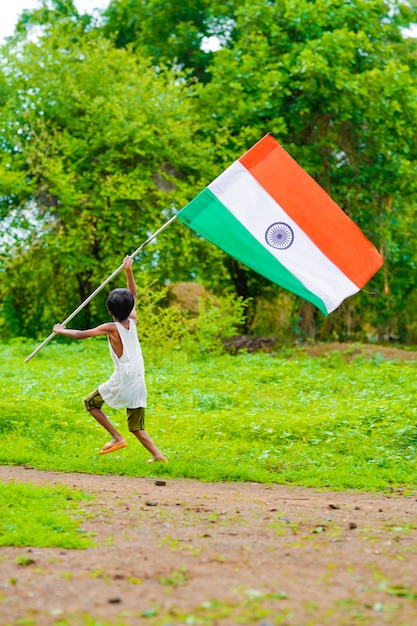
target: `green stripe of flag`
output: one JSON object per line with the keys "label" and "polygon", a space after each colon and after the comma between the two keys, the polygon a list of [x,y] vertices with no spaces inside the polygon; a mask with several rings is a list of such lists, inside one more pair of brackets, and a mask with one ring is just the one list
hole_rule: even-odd
{"label": "green stripe of flag", "polygon": [[185,224],[231,256],[270,280],[314,304],[324,315],[328,315],[324,302],[317,296],[309,290],[296,278],[272,255],[261,245],[258,241],[224,206],[210,190],[206,188],[178,213],[177,217]]}

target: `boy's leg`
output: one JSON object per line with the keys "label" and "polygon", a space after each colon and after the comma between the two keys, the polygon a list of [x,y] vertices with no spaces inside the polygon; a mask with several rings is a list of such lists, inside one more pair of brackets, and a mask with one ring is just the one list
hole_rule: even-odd
{"label": "boy's leg", "polygon": [[89,410],[90,414],[112,435],[114,441],[120,442],[125,441],[124,437],[121,435],[109,420],[102,410],[97,408]]}
{"label": "boy's leg", "polygon": [[153,458],[148,461],[149,462],[156,461],[167,462],[167,459],[157,447],[151,438],[145,430],[138,430],[133,432],[133,433],[144,447],[152,454]]}
{"label": "boy's leg", "polygon": [[125,447],[127,444],[124,438],[113,425],[102,410],[101,407],[104,402],[97,389],[84,398],[84,404],[86,409],[94,418],[101,425],[107,430],[112,437],[112,440],[104,446],[102,452],[111,451]]}
{"label": "boy's leg", "polygon": [[127,409],[128,428],[136,437],[143,446],[151,453],[153,458],[147,462],[159,461],[167,463],[167,459],[157,447],[151,438],[145,430],[145,409],[142,407],[135,409]]}

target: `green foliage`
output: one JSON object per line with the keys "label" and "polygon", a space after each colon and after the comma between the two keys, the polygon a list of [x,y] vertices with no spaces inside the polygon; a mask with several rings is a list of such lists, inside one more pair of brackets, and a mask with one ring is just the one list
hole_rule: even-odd
{"label": "green foliage", "polygon": [[[0,372],[8,392],[0,400],[0,430],[3,444],[0,450],[0,464],[28,464],[37,468],[91,473],[192,478],[207,481],[247,481],[300,484],[305,486],[378,490],[403,485],[410,489],[416,488],[417,451],[416,414],[416,361],[385,361],[382,354],[369,361],[357,356],[348,362],[337,352],[322,358],[310,358],[294,349],[280,355],[254,354],[224,355],[194,360],[183,351],[161,352],[154,358],[151,347],[144,347],[149,397],[145,427],[169,459],[169,464],[156,467],[146,464],[147,452],[127,433],[125,412],[109,410],[110,417],[130,443],[124,450],[104,457],[97,454],[106,441],[107,434],[83,409],[82,398],[112,372],[106,342],[93,339],[71,344],[52,342],[25,366],[22,359],[34,349],[30,342],[13,342],[4,346]],[[26,417],[30,405],[30,421]]]}
{"label": "green foliage", "polygon": [[218,355],[224,353],[224,340],[236,335],[239,327],[244,323],[245,315],[245,310],[247,303],[240,299],[230,295],[216,298],[200,298],[199,315],[189,323],[188,333],[184,337],[183,343],[188,354],[195,356]]}
{"label": "green foliage", "polygon": [[156,65],[178,65],[202,79],[206,78],[206,70],[212,55],[201,48],[204,38],[212,34],[210,16],[213,5],[212,0],[187,0],[181,3],[164,0],[112,0],[104,13],[105,21],[103,28],[104,34],[112,39],[117,47],[124,47],[132,45],[134,49],[140,49],[146,51]]}
{"label": "green foliage", "polygon": [[[132,252],[176,210],[184,205],[192,193],[189,188],[204,175],[204,167],[197,157],[198,152],[205,153],[204,143],[197,139],[189,101],[182,100],[183,81],[177,73],[154,68],[147,59],[114,47],[110,42],[70,21],[52,23],[36,43],[23,41],[18,54],[12,44],[4,50],[2,62],[8,90],[3,110],[6,123],[0,131],[4,166],[11,173],[0,193],[0,205],[8,213],[6,234],[3,244],[3,273],[0,287],[3,324],[20,328],[19,334],[35,337],[62,317],[61,301],[73,302],[75,308],[119,265],[124,255]],[[193,268],[187,262],[192,253],[186,246],[194,237],[184,228],[181,243],[177,245],[179,225],[174,225],[159,244],[153,243],[142,253],[142,265],[157,268],[158,280],[188,277]],[[84,312],[82,321],[88,326],[97,319],[94,307]],[[24,194],[18,192],[22,169],[27,181]],[[44,297],[51,291],[59,293],[57,298]],[[172,245],[176,245],[178,257],[172,258]],[[13,155],[18,145],[18,159]]]}
{"label": "green foliage", "polygon": [[239,327],[244,323],[246,302],[231,295],[201,298],[199,302],[199,314],[194,317],[177,305],[166,306],[168,291],[167,287],[157,288],[154,281],[145,278],[138,290],[138,305],[137,310],[139,334],[145,348],[149,348],[153,360],[158,359],[163,354],[167,354],[173,351],[185,350],[192,358],[204,358],[225,353],[224,340],[237,334]]}
{"label": "green foliage", "polygon": [[[415,288],[415,252],[412,243],[417,233],[414,216],[417,149],[414,131],[417,111],[416,70],[416,41],[403,36],[401,28],[416,19],[416,9],[399,2],[389,4],[381,0],[354,0],[342,3],[319,0],[315,2],[286,0],[278,3],[246,2],[236,7],[235,22],[228,45],[216,52],[210,70],[212,79],[200,90],[199,101],[204,127],[215,136],[220,126],[227,129],[230,148],[235,157],[268,131],[273,133],[289,152],[324,188],[354,220],[381,251],[385,259],[384,267],[371,282],[369,288],[377,297],[355,299],[354,316],[363,319],[362,330],[368,324],[379,329],[379,337],[393,335],[405,337],[403,315]],[[320,335],[319,316],[312,316],[308,307],[301,306],[299,327],[304,336]],[[350,307],[342,309],[334,319],[337,334],[352,331]]]}
{"label": "green foliage", "polygon": [[[72,0],[49,0],[23,15],[14,37],[0,52],[0,106],[3,123],[0,129],[0,216],[3,230],[0,265],[0,332],[3,337],[41,335],[76,306],[133,250],[266,132],[272,132],[293,157],[321,184],[382,252],[385,263],[366,289],[325,320],[298,299],[289,302],[283,328],[299,339],[336,337],[362,340],[369,335],[411,342],[415,336],[416,236],[415,204],[417,151],[415,132],[417,112],[417,42],[402,31],[417,20],[416,3],[379,0],[283,0],[279,2],[198,0],[181,4],[159,0],[112,0],[101,21],[78,13]],[[141,267],[160,283],[196,279],[218,295],[234,292],[247,302],[245,331],[254,330],[262,302],[282,293],[263,279],[176,223],[142,253]],[[100,322],[100,306],[95,303],[81,314],[79,326]],[[213,34],[221,44],[216,51],[204,52],[202,43]],[[264,315],[258,326],[272,333],[275,324]]]}
{"label": "green foliage", "polygon": [[177,306],[164,306],[164,302],[167,298],[168,288],[164,287],[157,287],[156,282],[146,275],[142,275],[140,284],[137,291],[137,313],[138,327],[141,340],[146,345],[153,351],[154,356],[162,352],[168,352],[178,348],[182,337],[187,331],[187,319],[185,313]]}
{"label": "green foliage", "polygon": [[[2,512],[0,522],[0,546],[24,546],[74,548],[86,548],[92,545],[91,538],[84,534],[79,523],[81,516],[80,503],[88,498],[85,494],[61,486],[49,487],[41,487],[16,483],[0,483],[0,508]],[[19,557],[17,563],[23,566],[33,563],[25,557]]]}

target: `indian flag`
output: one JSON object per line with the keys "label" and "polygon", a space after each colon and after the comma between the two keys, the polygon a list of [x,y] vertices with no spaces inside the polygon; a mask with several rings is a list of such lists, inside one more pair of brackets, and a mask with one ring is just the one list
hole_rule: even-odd
{"label": "indian flag", "polygon": [[326,315],[332,312],[348,297],[358,292],[382,265],[382,257],[358,227],[329,196],[294,160],[271,135],[266,135],[211,183],[177,214],[178,218],[196,232],[242,263],[280,286],[313,303]]}

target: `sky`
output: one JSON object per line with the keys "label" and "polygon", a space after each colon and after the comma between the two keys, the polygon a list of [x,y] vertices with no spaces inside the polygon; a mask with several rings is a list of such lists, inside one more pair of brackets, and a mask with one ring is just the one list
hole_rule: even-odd
{"label": "sky", "polygon": [[[25,9],[35,9],[38,5],[38,0],[0,0],[0,43],[3,42],[4,38],[10,35],[12,35],[20,13]],[[107,7],[109,0],[75,0],[75,5],[80,12],[86,12],[91,13],[94,8],[101,9]]]}

